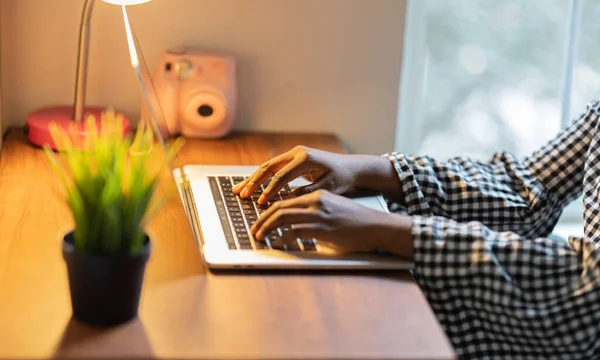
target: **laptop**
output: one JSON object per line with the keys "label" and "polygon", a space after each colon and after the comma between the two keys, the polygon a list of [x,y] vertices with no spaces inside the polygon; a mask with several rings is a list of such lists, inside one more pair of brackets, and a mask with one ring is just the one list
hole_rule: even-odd
{"label": "laptop", "polygon": [[[232,193],[232,187],[254,172],[259,166],[219,166],[187,165],[176,169],[170,168],[189,223],[198,245],[200,255],[208,268],[215,269],[265,269],[374,270],[386,270],[407,269],[412,267],[412,263],[396,256],[383,253],[341,253],[316,239],[290,238],[289,227],[278,228],[267,236],[266,242],[256,241],[248,229],[273,202],[283,200],[296,188],[309,183],[300,177],[286,185],[268,205],[260,206],[256,200],[267,184],[263,184],[249,199],[242,199]],[[122,6],[131,62],[140,86],[145,106],[146,121],[150,122],[165,151],[165,139],[168,135],[159,101],[154,89],[153,83],[125,7]],[[347,195],[360,204],[384,212],[388,211],[387,204],[381,195],[356,192]],[[274,241],[284,237],[284,242]]]}

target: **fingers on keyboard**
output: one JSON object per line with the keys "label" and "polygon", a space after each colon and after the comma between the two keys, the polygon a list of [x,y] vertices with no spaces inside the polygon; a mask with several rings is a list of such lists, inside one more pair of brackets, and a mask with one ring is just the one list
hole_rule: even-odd
{"label": "fingers on keyboard", "polygon": [[316,251],[314,240],[297,239],[291,235],[290,228],[286,226],[275,230],[265,237],[265,241],[258,241],[251,236],[248,230],[257,220],[259,215],[268,209],[275,202],[286,199],[291,191],[289,185],[285,185],[266,205],[260,205],[256,202],[269,183],[270,179],[256,189],[250,198],[242,198],[232,193],[232,187],[244,181],[247,177],[237,176],[221,176],[209,178],[220,216],[229,249],[236,250],[268,250],[272,248],[284,251]]}

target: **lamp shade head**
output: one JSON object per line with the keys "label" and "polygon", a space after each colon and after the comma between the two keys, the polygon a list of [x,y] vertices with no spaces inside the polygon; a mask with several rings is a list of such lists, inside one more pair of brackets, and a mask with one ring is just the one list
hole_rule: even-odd
{"label": "lamp shade head", "polygon": [[152,0],[103,0],[104,2],[116,5],[135,5],[145,3],[150,1]]}

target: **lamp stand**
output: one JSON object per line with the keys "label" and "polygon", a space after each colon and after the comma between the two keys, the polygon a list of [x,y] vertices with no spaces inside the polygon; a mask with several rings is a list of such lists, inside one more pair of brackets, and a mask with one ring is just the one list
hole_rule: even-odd
{"label": "lamp stand", "polygon": [[[95,117],[99,131],[103,131],[100,123],[101,115],[105,108],[97,107],[86,107],[85,102],[87,73],[89,46],[91,16],[95,0],[86,0],[84,4],[80,28],[74,103],[74,106],[55,106],[43,108],[30,113],[27,117],[26,121],[29,141],[38,146],[43,146],[47,145],[56,150],[62,150],[54,142],[51,136],[50,129],[50,124],[54,123],[75,138],[80,140],[73,143],[84,144],[86,135],[84,119],[91,115]],[[122,131],[126,134],[129,130],[130,122],[122,113],[116,113],[124,118]]]}

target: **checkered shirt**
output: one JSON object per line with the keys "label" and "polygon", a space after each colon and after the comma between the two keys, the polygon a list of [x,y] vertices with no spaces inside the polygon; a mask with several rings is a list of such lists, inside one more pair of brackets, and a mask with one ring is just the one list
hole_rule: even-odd
{"label": "checkered shirt", "polygon": [[[459,157],[440,162],[426,156],[412,156],[396,153],[385,154],[393,163],[401,181],[404,196],[400,201],[388,200],[391,211],[404,211],[413,217],[412,234],[415,264],[413,274],[461,359],[600,359],[600,191],[600,100],[588,104],[587,110],[555,138],[522,160],[507,152],[496,153],[488,162]],[[563,242],[549,238],[565,206],[583,194],[584,237],[570,237]]]}

